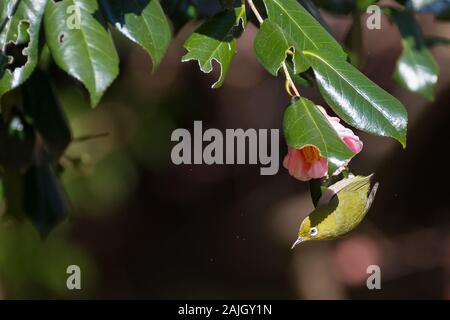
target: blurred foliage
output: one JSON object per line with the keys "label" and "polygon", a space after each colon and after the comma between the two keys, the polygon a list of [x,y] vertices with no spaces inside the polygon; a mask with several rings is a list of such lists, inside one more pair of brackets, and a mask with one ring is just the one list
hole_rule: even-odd
{"label": "blurred foliage", "polygon": [[[75,218],[101,219],[101,215],[110,214],[126,204],[141,188],[143,171],[164,172],[167,166],[170,147],[170,132],[196,115],[196,99],[199,93],[192,93],[192,88],[179,94],[180,88],[154,93],[165,98],[150,98],[139,100],[144,94],[129,95],[130,87],[145,86],[141,93],[152,94],[138,76],[129,82],[119,78],[120,84],[112,87],[102,107],[92,111],[82,85],[58,71],[56,64],[63,69],[68,69],[65,53],[57,52],[55,38],[52,49],[39,39],[39,46],[33,41],[32,63],[38,65],[28,79],[19,87],[7,86],[11,90],[1,98],[0,133],[0,201],[0,213],[5,222],[0,225],[0,296],[10,298],[45,297],[87,297],[98,281],[96,268],[88,252],[73,235],[78,225],[66,222],[49,234],[49,230],[66,217],[67,210],[78,214]],[[361,23],[357,23],[367,6],[377,2],[368,0],[329,1],[315,0],[298,0],[323,27],[329,29],[318,8],[332,14],[353,16],[354,22],[346,42],[353,63],[359,67],[362,52]],[[179,34],[192,27],[191,20],[196,22],[213,17],[225,8],[230,8],[231,1],[189,0],[163,0],[161,4],[175,33]],[[398,1],[404,14],[430,13],[445,21],[450,19],[448,1],[407,1]],[[65,286],[67,277],[65,269],[72,264],[80,265],[83,273],[83,291],[70,293]],[[123,64],[123,69],[136,72],[143,67],[133,67],[129,54],[134,47],[127,43],[112,30],[114,41]],[[420,25],[415,21],[406,23],[403,29],[414,30],[423,49],[437,44],[448,45],[448,39],[422,34]],[[0,78],[11,69],[9,56],[18,57],[16,47],[6,50],[5,39],[0,29]],[[312,85],[315,79],[311,72],[295,74],[290,60],[288,66],[295,81],[303,85]],[[411,77],[398,75],[397,80],[406,87],[422,76],[420,72]],[[0,19],[5,19],[13,8],[4,1],[0,4]],[[434,83],[430,83],[426,90],[412,90],[433,99]],[[26,24],[18,24],[21,31],[16,40],[27,46],[29,39],[23,37]],[[255,1],[264,16],[265,12],[262,1]],[[404,54],[416,48],[409,41]],[[141,45],[151,53],[153,49],[148,42]],[[31,26],[35,30],[42,22],[36,19]],[[36,231],[36,227],[46,236],[44,242]],[[249,13],[249,20],[256,24],[254,17]],[[158,51],[156,65],[163,54]],[[139,44],[139,36],[130,39]],[[433,64],[427,52],[428,66]],[[164,52],[169,42],[166,34]],[[24,16],[24,8],[20,8],[19,15]],[[437,70],[431,67],[431,74],[437,74]],[[10,221],[13,215],[18,222]],[[384,11],[390,17],[392,11]],[[184,80],[178,76],[178,84]],[[65,191],[59,185],[60,178]],[[409,65],[415,62],[404,60]],[[91,91],[95,91],[90,82]],[[27,222],[26,217],[34,223]]]}
{"label": "blurred foliage", "polygon": [[[30,224],[26,223],[19,225],[4,222],[0,227],[0,297],[17,298],[15,299],[42,297],[88,297],[94,283],[93,278],[96,271],[90,259],[82,249],[71,243],[64,228],[51,234],[45,241],[41,241],[40,237]],[[66,282],[68,276],[66,272],[68,265],[78,265],[82,272],[82,291],[71,291],[67,289]]]}

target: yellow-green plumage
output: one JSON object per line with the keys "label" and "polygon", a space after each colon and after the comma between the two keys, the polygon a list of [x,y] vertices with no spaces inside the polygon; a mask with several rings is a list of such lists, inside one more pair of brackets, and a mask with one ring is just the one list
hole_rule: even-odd
{"label": "yellow-green plumage", "polygon": [[369,209],[377,191],[378,183],[370,190],[372,175],[366,177],[362,176],[356,176],[342,180],[329,187],[327,191],[322,196],[318,203],[317,207],[304,219],[300,226],[298,238],[293,247],[302,242],[309,240],[318,240],[333,239],[343,235],[354,229],[363,219]]}

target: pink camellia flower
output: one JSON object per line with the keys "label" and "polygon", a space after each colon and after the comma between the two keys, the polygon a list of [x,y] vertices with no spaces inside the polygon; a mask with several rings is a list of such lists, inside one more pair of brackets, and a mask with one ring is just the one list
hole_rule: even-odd
{"label": "pink camellia flower", "polygon": [[[289,170],[289,174],[299,180],[306,181],[313,179],[318,179],[327,176],[328,168],[328,161],[326,157],[321,156],[318,148],[311,145],[309,146],[305,146],[300,149],[288,147],[288,153],[284,159],[283,164],[284,167]],[[354,134],[352,130],[343,126],[340,122],[340,119],[336,117],[330,117],[323,108],[319,106],[319,108],[325,115],[339,136],[351,151],[352,151],[356,154],[362,150],[363,144],[359,137]],[[350,159],[349,158],[345,164],[333,173],[333,175],[339,174],[349,163]]]}

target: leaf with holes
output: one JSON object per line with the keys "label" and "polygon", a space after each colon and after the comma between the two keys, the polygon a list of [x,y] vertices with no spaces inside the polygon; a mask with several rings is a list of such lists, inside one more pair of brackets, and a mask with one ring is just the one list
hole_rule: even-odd
{"label": "leaf with holes", "polygon": [[263,22],[255,40],[254,44],[256,55],[263,66],[273,75],[277,74],[282,62],[286,59],[288,49],[292,48],[293,53],[294,71],[296,74],[304,71],[309,68],[308,61],[302,58],[302,50],[323,49],[327,49],[333,51],[336,56],[344,60],[347,57],[342,48],[337,42],[307,10],[295,0],[264,0],[265,5],[268,13],[268,18]]}
{"label": "leaf with holes", "polygon": [[119,61],[117,53],[106,23],[101,14],[96,0],[62,0],[58,2],[49,1],[44,17],[45,33],[48,46],[57,65],[69,74],[82,82],[89,91],[92,106],[96,106],[105,91],[118,75],[119,71]]}
{"label": "leaf with holes", "polygon": [[0,21],[0,98],[7,92],[17,87],[29,78],[38,63],[39,53],[39,34],[42,20],[47,0],[24,0],[16,1],[1,1],[0,6],[0,17],[3,17]]}
{"label": "leaf with holes", "polygon": [[307,99],[301,98],[286,109],[283,124],[284,134],[288,145],[296,149],[300,149],[306,146],[315,146],[320,150],[320,154],[328,159],[328,173],[331,175],[353,157],[354,153],[347,147],[323,113],[318,108],[314,103]]}
{"label": "leaf with holes", "polygon": [[100,0],[99,3],[109,22],[115,26],[118,30],[128,38],[142,46],[148,52],[152,59],[154,69],[158,67],[170,43],[171,37],[170,25],[158,0],[136,0],[132,1],[128,0]]}
{"label": "leaf with holes", "polygon": [[221,70],[221,74],[219,78],[212,86],[212,88],[217,88],[221,86],[224,81],[232,60],[236,53],[236,46],[235,33],[241,22],[244,28],[246,24],[246,17],[245,6],[243,5],[233,10],[226,10],[213,17],[197,29],[186,41],[184,46],[189,52],[182,57],[183,62],[194,60],[198,61],[200,69],[205,73],[210,73],[212,70],[212,61],[215,60],[220,64]]}
{"label": "leaf with holes", "polygon": [[352,65],[346,61],[339,58],[332,52],[323,50],[319,51],[303,51],[304,55],[311,65],[313,69],[321,92],[326,101],[339,116],[342,119],[349,124],[357,128],[373,134],[395,138],[405,147],[406,145],[407,113],[401,102],[374,83]]}

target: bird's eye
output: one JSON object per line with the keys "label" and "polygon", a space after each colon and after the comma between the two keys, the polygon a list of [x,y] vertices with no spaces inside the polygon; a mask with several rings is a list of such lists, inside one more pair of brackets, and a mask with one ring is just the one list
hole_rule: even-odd
{"label": "bird's eye", "polygon": [[309,234],[310,232],[310,236],[314,237],[315,236],[318,234],[318,230],[317,227],[313,227],[312,229],[311,227]]}

